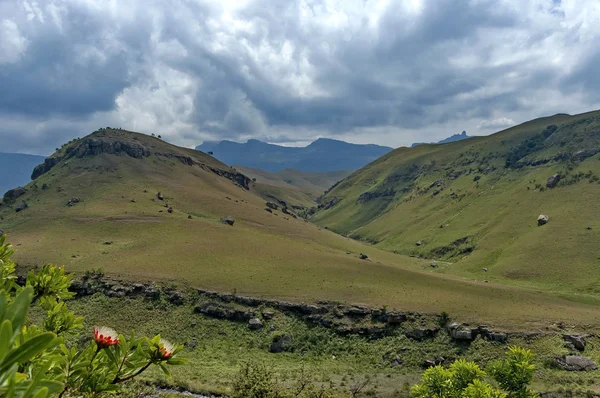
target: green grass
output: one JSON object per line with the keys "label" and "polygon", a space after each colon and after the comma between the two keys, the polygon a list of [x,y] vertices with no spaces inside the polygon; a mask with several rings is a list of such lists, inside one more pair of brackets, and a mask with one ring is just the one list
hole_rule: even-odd
{"label": "green grass", "polygon": [[[573,289],[559,289],[540,292],[538,286],[507,277],[501,268],[491,269],[485,277],[491,283],[484,283],[476,270],[488,261],[508,261],[499,249],[511,256],[520,255],[507,246],[507,236],[494,229],[476,239],[478,247],[492,244],[494,239],[505,239],[493,248],[497,260],[481,259],[482,263],[459,262],[432,269],[429,261],[391,253],[393,239],[400,239],[412,248],[417,239],[425,239],[424,251],[434,243],[445,244],[464,235],[456,233],[460,224],[442,229],[443,237],[435,238],[426,225],[410,224],[411,233],[396,227],[406,221],[401,217],[429,220],[429,216],[417,207],[401,213],[390,212],[378,220],[381,229],[375,238],[384,240],[375,247],[339,235],[305,221],[287,216],[277,211],[273,215],[264,211],[264,199],[201,167],[184,165],[180,161],[154,155],[144,159],[113,155],[99,155],[80,159],[72,158],[62,162],[28,186],[29,191],[23,198],[31,207],[19,214],[7,206],[0,207],[0,228],[6,231],[18,250],[15,258],[23,268],[48,263],[65,264],[68,270],[77,273],[101,267],[111,277],[139,280],[171,281],[177,284],[256,296],[308,301],[326,299],[379,306],[384,305],[401,310],[437,313],[446,311],[459,320],[486,323],[510,329],[535,329],[559,322],[593,329],[599,325],[598,298],[592,291],[578,292]],[[114,132],[116,137],[135,138],[154,146],[157,152],[196,156],[196,161],[227,170],[226,166],[203,154],[169,145],[157,139],[131,133]],[[561,225],[561,215],[550,212],[551,222],[542,229],[533,228],[536,216],[527,220],[531,234],[553,235],[552,229]],[[582,236],[581,264],[570,265],[589,271],[589,264],[582,262],[598,247]],[[490,222],[507,224],[505,234],[511,235],[511,212],[505,209],[503,215]],[[474,210],[470,223],[486,225],[487,219]],[[220,223],[219,218],[230,214],[237,219],[233,227]],[[490,188],[481,199],[493,203],[497,191]],[[424,205],[441,213],[447,207],[432,201]],[[83,201],[70,208],[65,204],[74,195]],[[559,271],[567,284],[575,271]],[[556,195],[559,204],[559,190],[534,195]],[[159,190],[165,197],[164,201],[153,200]],[[372,261],[363,261],[357,257],[366,252]],[[174,208],[173,214],[166,213],[165,202]],[[458,207],[447,210],[450,221]],[[428,146],[418,146],[415,151],[425,151]],[[487,252],[478,248],[473,256]],[[595,274],[588,274],[587,287]],[[368,224],[363,232],[370,235]],[[525,265],[522,272],[532,272]],[[49,188],[42,191],[44,182]],[[565,188],[578,187],[580,183]]]}
{"label": "green grass", "polygon": [[[138,299],[118,299],[98,295],[70,301],[68,306],[78,314],[85,317],[86,323],[83,336],[72,340],[83,339],[93,325],[107,325],[123,333],[134,331],[142,336],[160,333],[162,337],[181,344],[196,342],[195,348],[185,348],[183,355],[190,360],[186,365],[172,368],[173,379],[166,379],[158,370],[145,375],[146,380],[198,392],[228,393],[232,381],[243,364],[249,361],[262,363],[272,369],[283,384],[292,385],[303,370],[318,384],[342,391],[367,378],[373,379],[366,390],[381,397],[406,396],[407,386],[417,382],[422,371],[422,364],[425,359],[443,357],[450,361],[461,357],[475,361],[484,367],[492,361],[502,358],[507,346],[478,339],[469,345],[454,342],[445,334],[424,342],[417,342],[402,335],[391,336],[376,340],[369,340],[354,336],[340,337],[321,327],[310,327],[302,322],[280,314],[266,323],[262,331],[250,331],[245,324],[212,319],[193,313],[191,305],[177,306],[159,302],[149,302]],[[514,338],[509,342],[531,349],[536,353],[535,364],[537,368],[534,385],[538,391],[555,391],[560,389],[578,391],[582,386],[593,391],[600,391],[598,380],[599,371],[574,374],[557,370],[549,365],[554,356],[568,353],[561,338],[557,336],[541,336],[534,338]],[[290,353],[272,354],[267,351],[275,333],[284,333],[293,336],[293,349]],[[600,362],[600,339],[589,337],[585,355]],[[392,367],[383,358],[386,353],[392,358],[400,357],[404,363],[398,367]]]}
{"label": "green grass", "polygon": [[[325,203],[335,198],[342,199],[334,208],[317,213],[315,221],[354,238],[373,243],[379,248],[404,254],[449,261],[448,265],[439,267],[435,272],[479,281],[488,280],[491,285],[508,285],[539,290],[584,302],[595,302],[600,291],[600,254],[597,249],[600,238],[600,184],[600,154],[575,162],[563,160],[519,168],[505,167],[506,159],[513,154],[522,161],[549,158],[562,154],[571,155],[580,150],[600,149],[600,111],[574,116],[561,115],[535,120],[488,137],[479,137],[444,145],[424,145],[414,148],[400,148],[354,173],[321,199]],[[381,192],[391,188],[397,194],[366,201],[358,200],[363,192]],[[545,189],[546,180],[557,172],[564,177],[557,188]],[[444,179],[444,189],[435,196],[429,185],[440,179]],[[551,222],[539,228],[536,221],[539,214],[548,214]],[[557,130],[545,139],[544,132],[548,125],[557,125]],[[468,244],[453,247],[452,242],[469,236]],[[468,248],[474,249],[472,253],[462,252]],[[533,149],[526,144],[535,142]],[[424,244],[416,247],[417,240]]]}

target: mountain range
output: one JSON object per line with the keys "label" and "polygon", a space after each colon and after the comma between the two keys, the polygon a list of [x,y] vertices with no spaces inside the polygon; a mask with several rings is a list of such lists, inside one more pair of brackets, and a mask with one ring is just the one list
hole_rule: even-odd
{"label": "mountain range", "polygon": [[433,142],[427,143],[424,142],[414,143],[410,146],[413,147],[425,144],[442,144],[447,143],[454,142],[466,139],[471,138],[471,137],[467,135],[466,131],[462,131],[462,133],[453,135],[437,142]]}
{"label": "mountain range", "polygon": [[215,158],[228,165],[238,164],[247,167],[272,172],[277,172],[287,169],[293,169],[304,172],[326,172],[342,170],[355,170],[360,168],[391,151],[394,148],[370,144],[366,145],[354,144],[332,139],[321,138],[304,147],[286,147],[267,143],[252,139],[243,144],[231,141],[205,142],[195,148],[206,153],[212,153]]}

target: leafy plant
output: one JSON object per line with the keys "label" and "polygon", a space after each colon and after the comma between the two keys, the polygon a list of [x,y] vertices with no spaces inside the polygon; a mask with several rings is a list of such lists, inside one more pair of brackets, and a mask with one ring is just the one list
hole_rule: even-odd
{"label": "leafy plant", "polygon": [[508,391],[510,397],[521,398],[537,397],[538,395],[532,392],[528,387],[532,380],[534,373],[535,367],[531,362],[534,354],[529,350],[514,346],[509,348],[506,354],[506,359],[495,362],[489,367],[489,372],[504,390]]}
{"label": "leafy plant", "polygon": [[529,350],[511,346],[506,354],[508,358],[491,364],[489,372],[502,389],[498,389],[484,380],[486,374],[477,364],[461,359],[457,360],[447,369],[441,366],[436,366],[426,370],[422,376],[421,383],[411,388],[411,396],[418,398],[506,398],[534,398],[539,396],[531,391],[528,386],[533,378],[534,367],[531,363],[533,355]]}
{"label": "leafy plant", "polygon": [[[170,375],[167,365],[177,365],[185,362],[177,356],[183,347],[174,345],[157,335],[151,339],[131,336],[127,339],[107,327],[95,327],[93,336],[84,349],[68,346],[62,335],[76,333],[82,328],[83,320],[68,309],[64,300],[74,296],[68,289],[72,280],[62,267],[46,264],[38,273],[30,272],[23,287],[16,285],[15,266],[9,259],[14,252],[9,244],[5,243],[5,236],[0,236],[0,396],[10,398],[24,397],[41,398],[53,396],[83,396],[118,390],[120,385],[138,376],[153,365],[160,367],[166,375]],[[26,315],[33,302],[38,304],[47,312],[41,326],[30,325]]]}

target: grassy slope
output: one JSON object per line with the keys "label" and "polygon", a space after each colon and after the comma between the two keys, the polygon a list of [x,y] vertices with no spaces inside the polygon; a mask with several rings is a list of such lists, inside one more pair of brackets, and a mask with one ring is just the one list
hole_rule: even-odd
{"label": "grassy slope", "polygon": [[[35,182],[39,188],[44,182],[50,186],[47,190],[35,189],[31,183],[25,198],[31,208],[19,213],[5,206],[0,208],[0,227],[8,233],[11,241],[21,246],[15,258],[21,265],[28,266],[50,262],[65,264],[69,270],[77,272],[101,267],[110,275],[132,279],[171,280],[182,284],[251,295],[301,300],[329,299],[378,305],[388,304],[391,308],[431,312],[447,311],[458,319],[488,322],[510,328],[532,328],[555,321],[564,321],[571,324],[599,324],[596,299],[573,301],[525,289],[465,280],[456,276],[433,273],[425,261],[397,255],[346,238],[303,221],[264,212],[264,199],[235,185],[231,181],[199,168],[153,155],[144,159],[105,154],[81,159],[74,158],[64,161]],[[172,147],[157,140],[152,142],[156,151],[179,151],[198,157],[198,152]],[[168,215],[161,201],[151,201],[159,190],[175,211]],[[219,218],[225,215],[237,217],[233,228],[220,223]],[[79,196],[83,201],[72,207],[65,206],[71,196]],[[206,156],[199,159],[216,167],[227,167]],[[373,262],[358,260],[358,252],[367,252]],[[130,135],[141,140],[155,140],[147,136]]]}
{"label": "grassy slope", "polygon": [[[281,382],[292,386],[303,370],[319,385],[331,386],[338,391],[347,390],[369,376],[372,381],[364,392],[366,396],[391,397],[408,397],[408,386],[418,382],[422,370],[421,365],[425,359],[443,357],[449,359],[463,358],[475,361],[484,367],[492,361],[503,357],[507,345],[490,342],[479,338],[469,345],[454,342],[444,332],[434,339],[423,342],[417,342],[402,335],[394,335],[375,340],[369,340],[355,336],[340,337],[321,327],[309,327],[301,321],[279,315],[272,320],[265,320],[266,325],[260,332],[250,331],[245,324],[207,318],[193,312],[191,305],[180,306],[139,300],[109,298],[99,295],[69,302],[69,308],[86,318],[85,334],[96,324],[108,325],[127,335],[131,330],[140,335],[158,334],[178,344],[198,343],[194,348],[186,347],[182,355],[190,360],[186,365],[171,368],[173,379],[166,379],[157,369],[144,376],[149,380],[162,382],[201,392],[228,393],[241,366],[248,361],[264,364],[274,371]],[[557,370],[548,365],[556,356],[570,353],[559,335],[531,338],[512,338],[510,343],[531,349],[535,354],[536,371],[533,386],[536,391],[575,391],[584,396],[587,391],[600,392],[599,371],[590,372],[569,372]],[[292,352],[273,354],[267,352],[274,333],[285,333],[292,337],[294,348]],[[600,362],[600,338],[589,337],[585,355]],[[392,358],[399,356],[403,362],[402,366],[392,367],[382,357],[387,353]]]}
{"label": "grassy slope", "polygon": [[[475,249],[469,256],[440,256],[454,263],[441,266],[437,272],[552,291],[579,300],[588,300],[579,293],[588,293],[595,298],[600,286],[600,256],[598,244],[600,240],[600,203],[597,199],[600,192],[600,185],[592,179],[600,175],[600,153],[576,163],[556,162],[516,169],[504,167],[507,154],[524,140],[540,134],[548,125],[556,124],[560,128],[543,142],[544,149],[529,155],[524,159],[551,157],[561,152],[573,153],[579,150],[600,149],[600,111],[571,117],[563,115],[535,120],[488,137],[480,137],[444,145],[425,145],[410,149],[398,149],[351,175],[327,195],[324,202],[338,197],[342,201],[332,208],[317,214],[316,221],[333,229],[376,243],[376,247],[405,254],[435,257],[432,249],[448,245],[462,237],[470,236]],[[537,184],[544,186],[548,177],[556,173],[567,174],[566,181],[581,172],[593,177],[582,177],[577,183],[544,190],[536,189]],[[395,196],[379,198],[362,203],[357,199],[363,192],[381,191],[389,188],[396,190]],[[434,187],[428,190],[430,183],[443,178],[446,186],[437,196],[433,196]],[[549,214],[551,223],[537,228],[538,214]],[[450,173],[459,170],[466,173],[455,179],[448,178]],[[419,239],[424,243],[419,248],[415,244]],[[474,181],[474,176],[481,176],[479,182]]]}
{"label": "grassy slope", "polygon": [[273,200],[273,197],[283,200],[290,204],[311,207],[315,205],[315,200],[334,184],[349,175],[350,171],[343,170],[341,171],[318,173],[309,173],[291,169],[287,169],[279,172],[269,172],[258,169],[245,167],[236,165],[234,168],[251,178],[256,178],[256,182],[253,186],[253,190],[267,200]]}

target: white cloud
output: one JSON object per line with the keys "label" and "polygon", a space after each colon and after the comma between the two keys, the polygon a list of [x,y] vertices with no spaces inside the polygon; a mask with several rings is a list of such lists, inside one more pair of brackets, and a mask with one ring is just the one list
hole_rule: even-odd
{"label": "white cloud", "polygon": [[5,19],[0,22],[0,64],[15,63],[19,61],[26,50],[28,45],[28,40],[22,36],[16,23],[8,19]]}
{"label": "white cloud", "polygon": [[291,145],[323,136],[393,146],[408,145],[416,141],[435,141],[463,130],[487,134],[533,118],[561,112],[576,113],[600,107],[600,75],[595,71],[600,61],[600,3],[596,0],[485,0],[456,2],[452,0],[297,0],[265,2],[257,0],[185,0],[170,2],[158,0],[19,0],[0,3],[0,86],[4,87],[0,103],[0,140],[14,150],[48,152],[73,135],[82,136],[100,126],[115,125],[147,132],[159,132],[174,143],[191,147],[207,139],[266,139]]}
{"label": "white cloud", "polygon": [[478,129],[499,128],[509,127],[515,125],[516,123],[515,121],[509,118],[504,117],[501,117],[490,120],[483,120],[479,123],[477,127]]}

